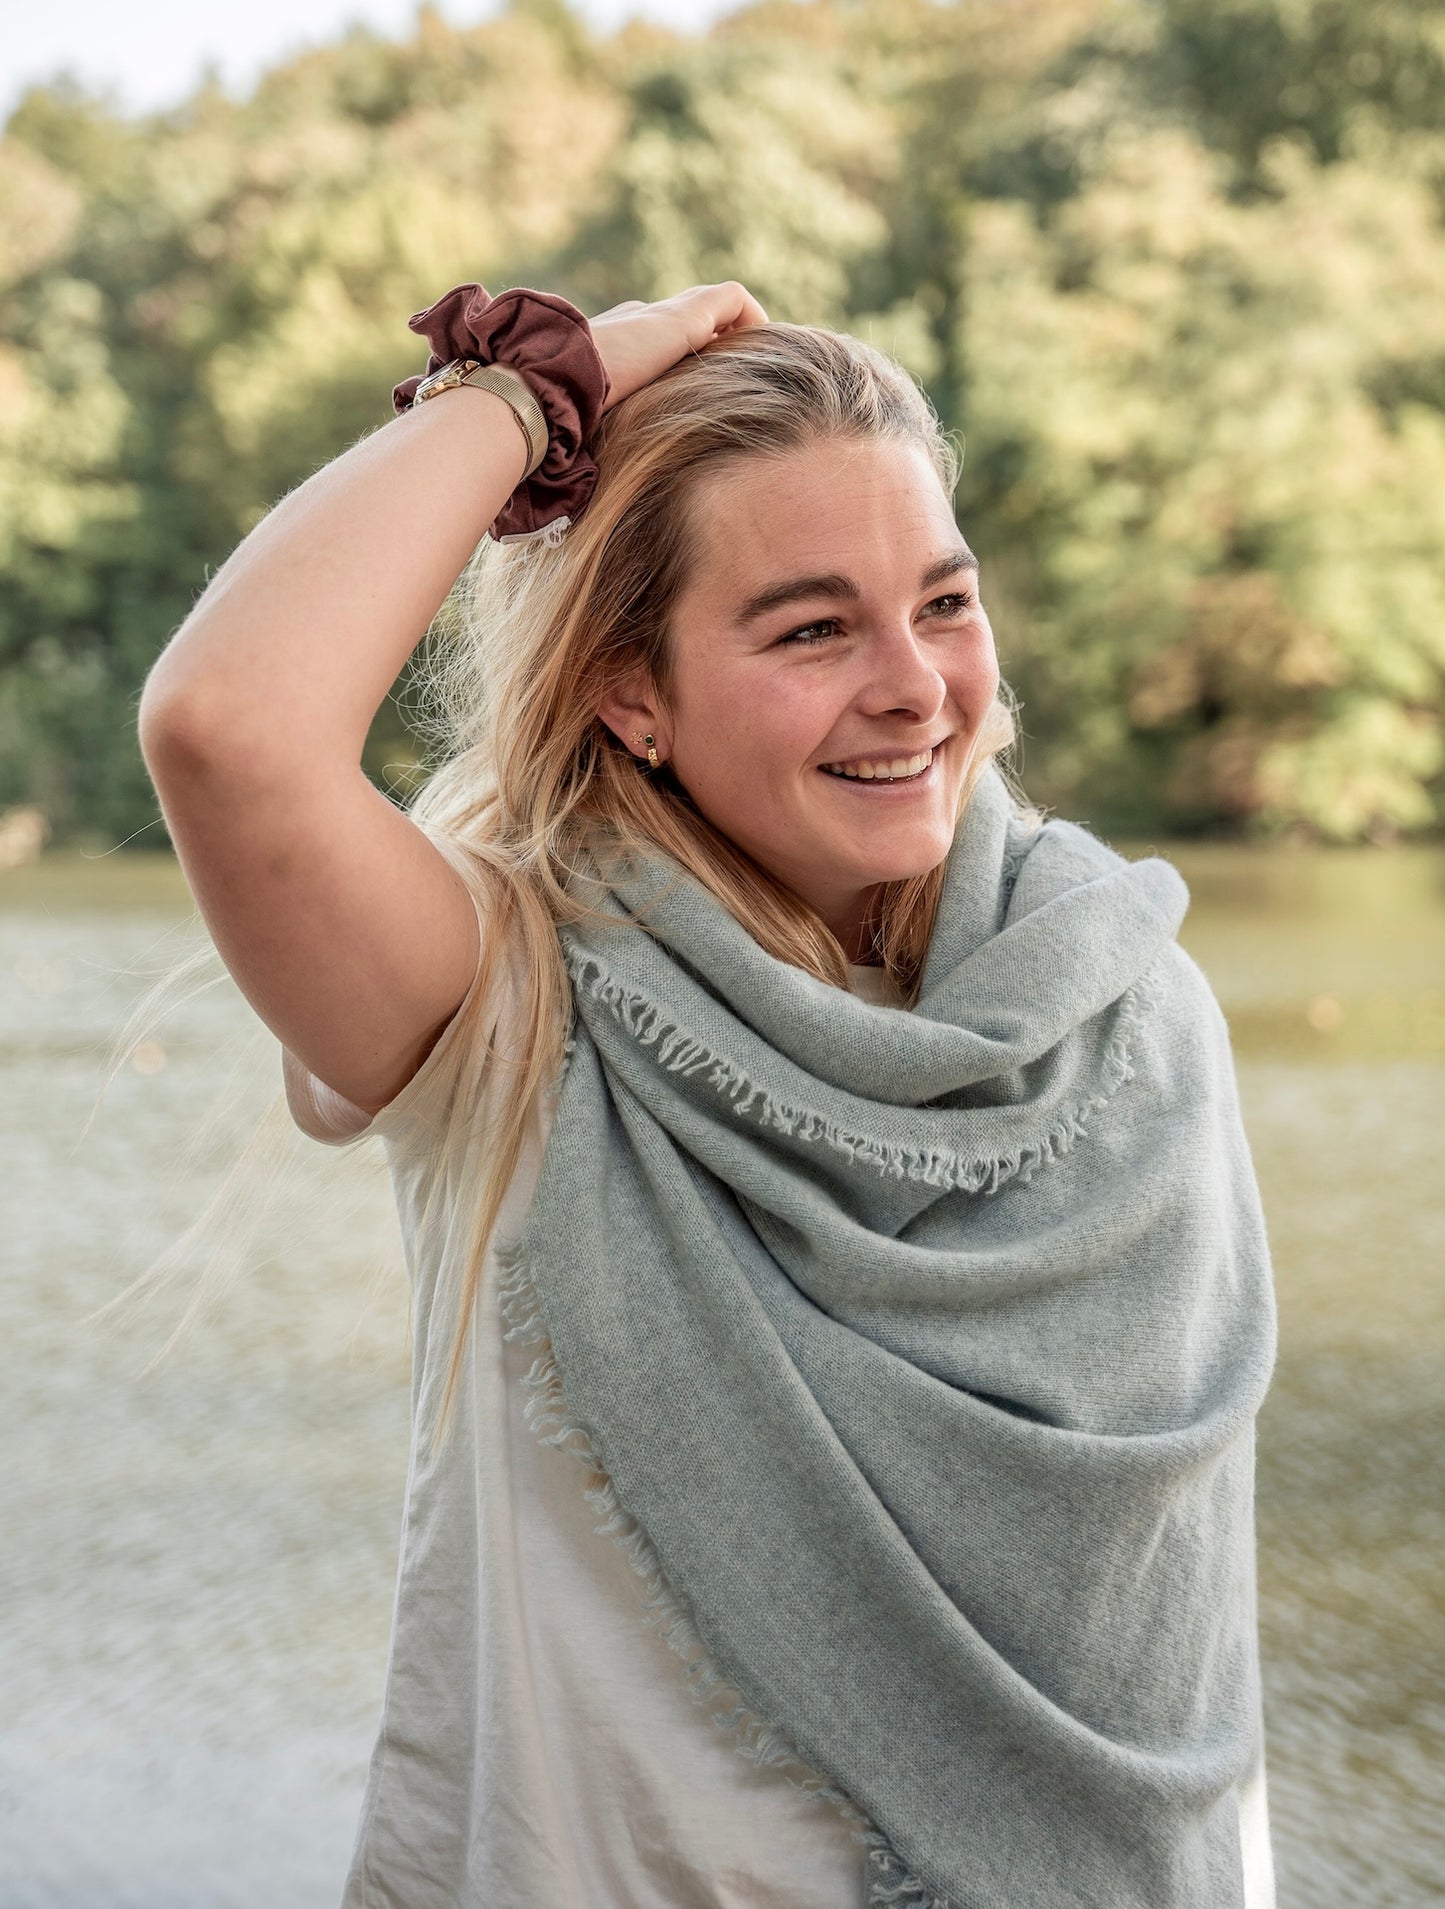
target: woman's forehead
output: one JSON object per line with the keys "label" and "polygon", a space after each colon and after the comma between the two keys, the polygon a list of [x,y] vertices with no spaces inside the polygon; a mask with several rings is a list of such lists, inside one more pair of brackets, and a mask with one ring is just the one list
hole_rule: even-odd
{"label": "woman's forehead", "polygon": [[693,581],[713,594],[725,590],[743,616],[770,607],[760,599],[799,575],[854,575],[864,568],[876,577],[895,569],[914,570],[963,545],[947,495],[923,445],[884,441],[837,447],[837,455],[823,456],[823,446],[781,457],[759,457],[709,476],[693,501],[699,549]]}

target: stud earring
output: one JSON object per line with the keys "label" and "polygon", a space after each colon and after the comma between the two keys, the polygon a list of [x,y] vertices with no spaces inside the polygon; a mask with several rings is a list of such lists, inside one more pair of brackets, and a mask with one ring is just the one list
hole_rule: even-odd
{"label": "stud earring", "polygon": [[655,746],[655,740],[653,735],[649,733],[643,739],[646,748],[649,766],[654,770],[660,767],[660,761]]}

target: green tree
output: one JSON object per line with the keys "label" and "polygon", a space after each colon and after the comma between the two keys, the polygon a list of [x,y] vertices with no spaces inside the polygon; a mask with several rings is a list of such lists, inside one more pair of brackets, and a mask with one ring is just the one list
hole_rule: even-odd
{"label": "green tree", "polygon": [[[1112,825],[1302,829],[1342,839],[1438,826],[1442,793],[1445,451],[1445,152],[1437,119],[1445,30],[1441,0],[853,0],[760,0],[695,39],[639,22],[599,40],[561,0],[518,0],[484,25],[458,30],[425,5],[396,43],[360,28],[272,70],[243,102],[206,83],[177,111],[130,120],[67,81],[30,89],[0,140],[0,802],[39,801],[59,838],[165,840],[133,729],[144,674],[221,559],[283,493],[389,415],[390,385],[423,362],[405,317],[460,280],[547,285],[589,310],[729,276],[748,282],[774,317],[834,325],[873,339],[907,364],[967,446],[959,511],[982,558],[1007,672],[1023,697],[1029,786],[1043,799]],[[367,769],[388,787],[415,762],[402,677],[368,744]]]}

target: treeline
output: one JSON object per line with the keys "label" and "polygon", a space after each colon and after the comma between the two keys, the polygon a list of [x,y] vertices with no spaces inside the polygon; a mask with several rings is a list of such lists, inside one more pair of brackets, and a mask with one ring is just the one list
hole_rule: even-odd
{"label": "treeline", "polygon": [[[133,732],[140,682],[218,562],[284,492],[390,415],[390,385],[422,362],[405,317],[462,279],[553,288],[588,310],[736,276],[777,316],[866,335],[908,364],[966,446],[958,518],[981,556],[1005,672],[1024,703],[1025,779],[1036,798],[1114,829],[1233,828],[1373,840],[1440,826],[1445,755],[1445,10],[1434,0],[764,0],[695,39],[638,24],[599,39],[559,0],[515,0],[500,18],[460,31],[423,6],[404,44],[362,31],[275,68],[242,103],[207,85],[175,112],[130,119],[65,81],[28,91],[0,137],[0,805],[38,804],[59,840],[165,842]],[[368,743],[367,769],[395,790],[414,761],[402,681]]]}

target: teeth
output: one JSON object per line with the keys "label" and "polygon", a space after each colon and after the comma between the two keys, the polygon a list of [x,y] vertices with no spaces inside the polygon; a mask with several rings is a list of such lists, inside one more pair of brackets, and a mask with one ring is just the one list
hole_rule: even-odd
{"label": "teeth", "polygon": [[912,757],[874,764],[849,765],[841,762],[821,765],[828,772],[854,779],[896,779],[909,777],[921,773],[932,762],[932,749]]}

